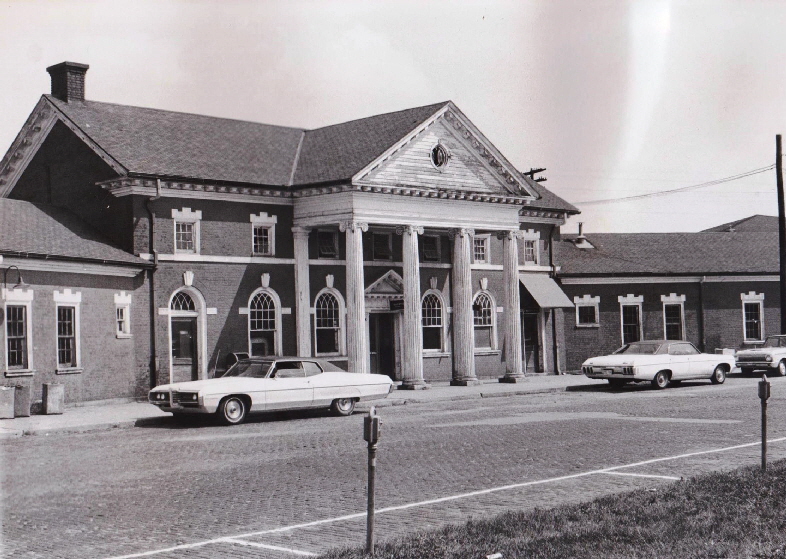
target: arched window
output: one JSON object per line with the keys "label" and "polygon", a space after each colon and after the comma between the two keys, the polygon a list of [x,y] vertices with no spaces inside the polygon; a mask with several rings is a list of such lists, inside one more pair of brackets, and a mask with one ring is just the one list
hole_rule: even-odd
{"label": "arched window", "polygon": [[325,289],[317,297],[315,303],[315,318],[314,322],[315,332],[315,346],[317,355],[338,355],[342,353],[343,322],[342,317],[343,305],[339,295],[333,290]]}
{"label": "arched window", "polygon": [[487,292],[484,291],[477,294],[473,303],[473,318],[475,347],[482,349],[496,349],[496,318],[495,305],[492,296]]}
{"label": "arched window", "polygon": [[192,312],[196,310],[194,302],[191,296],[187,292],[180,291],[175,294],[172,299],[170,307],[172,311],[192,311]]}
{"label": "arched window", "polygon": [[253,295],[249,304],[249,347],[251,356],[266,356],[278,354],[277,334],[279,323],[278,315],[279,307],[273,293],[266,291],[259,291]]}
{"label": "arched window", "polygon": [[435,292],[427,292],[422,299],[422,327],[423,349],[427,351],[444,351],[444,328],[443,305],[441,297]]}

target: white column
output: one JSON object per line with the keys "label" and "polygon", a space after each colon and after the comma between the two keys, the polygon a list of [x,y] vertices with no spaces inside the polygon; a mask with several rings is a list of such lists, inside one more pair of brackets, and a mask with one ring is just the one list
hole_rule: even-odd
{"label": "white column", "polygon": [[363,263],[362,233],[368,230],[368,223],[349,221],[340,224],[340,230],[345,232],[346,246],[346,254],[347,312],[346,319],[348,370],[357,373],[370,373],[368,338],[366,334],[366,322]]}
{"label": "white column", "polygon": [[505,309],[504,314],[506,371],[504,377],[498,378],[500,382],[511,383],[522,382],[525,377],[523,371],[521,337],[519,277],[518,272],[518,239],[522,237],[522,231],[506,231],[498,233],[498,237],[503,240],[503,247],[504,259],[503,263],[504,277]]}
{"label": "white column", "polygon": [[402,236],[404,305],[402,341],[402,389],[422,389],[427,387],[423,379],[422,336],[422,312],[420,290],[420,277],[418,247],[418,235],[423,233],[423,227],[409,225],[397,228],[396,232]]}
{"label": "white column", "polygon": [[479,383],[475,373],[474,350],[474,331],[472,305],[471,264],[471,247],[474,230],[462,228],[463,229],[452,229],[449,234],[453,241],[452,296],[453,311],[452,315],[453,331],[453,377],[450,385],[465,386]]}
{"label": "white column", "polygon": [[308,250],[309,229],[301,227],[292,227],[294,239],[296,319],[297,355],[303,357],[312,357],[311,348],[310,285]]}

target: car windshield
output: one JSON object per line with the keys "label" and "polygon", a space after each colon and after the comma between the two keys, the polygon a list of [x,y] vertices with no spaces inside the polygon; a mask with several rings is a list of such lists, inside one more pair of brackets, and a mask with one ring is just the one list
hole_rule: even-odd
{"label": "car windshield", "polygon": [[614,354],[642,354],[647,355],[656,354],[660,346],[660,343],[650,342],[635,342],[627,344],[614,352]]}
{"label": "car windshield", "polygon": [[762,347],[773,348],[782,347],[786,347],[786,337],[776,336],[768,336]]}
{"label": "car windshield", "polygon": [[236,363],[226,371],[222,378],[229,377],[240,377],[261,378],[265,378],[274,362],[272,361],[251,361],[241,360]]}

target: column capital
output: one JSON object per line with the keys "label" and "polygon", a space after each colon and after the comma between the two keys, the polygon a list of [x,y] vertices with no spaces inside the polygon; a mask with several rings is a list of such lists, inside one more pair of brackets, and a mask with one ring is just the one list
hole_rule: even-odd
{"label": "column capital", "polygon": [[310,233],[311,229],[311,228],[307,227],[297,226],[293,226],[291,229],[292,233],[296,236],[306,236]]}
{"label": "column capital", "polygon": [[408,225],[400,225],[402,226],[397,226],[395,231],[397,235],[402,235],[406,232],[410,234],[410,235],[415,234],[421,235],[424,233],[424,229],[422,226]]}
{"label": "column capital", "polygon": [[363,232],[368,232],[368,223],[351,220],[347,221],[343,221],[339,223],[339,230],[342,232],[348,231],[353,232],[359,230]]}
{"label": "column capital", "polygon": [[516,239],[520,239],[524,238],[524,232],[520,230],[505,230],[503,231],[498,231],[496,235],[498,239],[506,239],[511,240]]}
{"label": "column capital", "polygon": [[475,230],[471,228],[455,228],[448,230],[448,234],[451,239],[458,237],[470,236],[471,237],[475,235]]}

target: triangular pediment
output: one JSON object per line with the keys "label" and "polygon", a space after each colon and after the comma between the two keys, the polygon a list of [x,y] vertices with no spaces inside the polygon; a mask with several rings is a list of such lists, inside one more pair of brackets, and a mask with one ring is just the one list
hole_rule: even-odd
{"label": "triangular pediment", "polygon": [[390,270],[370,285],[365,290],[365,295],[370,296],[403,296],[403,279],[398,273],[393,270]]}
{"label": "triangular pediment", "polygon": [[[496,195],[537,198],[514,167],[502,155],[453,104],[450,103],[359,173],[353,179],[353,183],[371,186],[404,186],[485,193]],[[432,158],[432,152],[437,145],[444,146],[448,161],[442,165],[436,165]]]}

